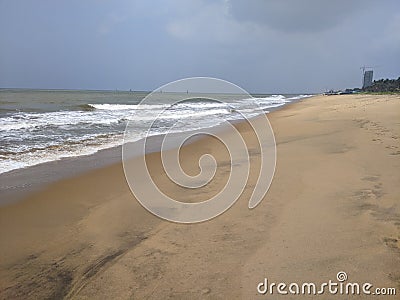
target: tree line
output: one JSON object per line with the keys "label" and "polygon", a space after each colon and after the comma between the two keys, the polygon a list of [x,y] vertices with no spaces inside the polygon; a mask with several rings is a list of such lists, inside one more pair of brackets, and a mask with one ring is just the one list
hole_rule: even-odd
{"label": "tree line", "polygon": [[400,77],[396,79],[386,79],[374,80],[371,86],[367,87],[361,90],[368,92],[389,92],[400,93]]}

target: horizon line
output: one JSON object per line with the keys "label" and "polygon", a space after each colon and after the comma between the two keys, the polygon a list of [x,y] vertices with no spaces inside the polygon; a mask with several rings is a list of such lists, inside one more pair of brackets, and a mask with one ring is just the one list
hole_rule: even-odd
{"label": "horizon line", "polygon": [[[151,93],[155,90],[151,91],[142,90],[126,89],[87,89],[65,88],[40,88],[18,87],[0,87],[0,90],[21,90],[44,91],[76,91],[99,92],[116,92],[147,93]],[[284,94],[288,95],[295,94],[311,94],[313,95],[323,93],[321,92],[275,92],[271,93],[265,92],[247,92],[251,95],[265,95]],[[182,92],[174,91],[162,91],[162,93],[187,93],[187,91],[180,91]],[[191,92],[194,94],[201,93],[199,92]],[[223,94],[231,94],[229,93],[220,93]],[[214,93],[209,93],[212,94]]]}

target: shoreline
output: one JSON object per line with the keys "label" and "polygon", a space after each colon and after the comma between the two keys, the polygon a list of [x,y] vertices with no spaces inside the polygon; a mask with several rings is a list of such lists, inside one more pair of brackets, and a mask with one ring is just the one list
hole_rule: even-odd
{"label": "shoreline", "polygon": [[[277,149],[277,166],[272,184],[264,200],[253,210],[247,208],[247,201],[257,180],[256,175],[260,157],[254,135],[244,121],[236,125],[251,151],[251,168],[248,184],[237,202],[227,211],[215,219],[199,224],[177,224],[160,220],[145,210],[133,197],[126,183],[121,164],[117,163],[52,183],[43,189],[31,194],[24,200],[0,208],[0,254],[3,259],[0,265],[0,298],[168,298],[207,298],[254,299],[265,297],[257,294],[256,285],[266,277],[275,282],[307,282],[334,279],[338,271],[346,271],[352,282],[370,282],[377,287],[396,287],[400,293],[400,211],[399,202],[400,132],[398,124],[400,100],[399,96],[376,96],[343,95],[329,97],[317,96],[289,104],[267,115],[275,134]],[[162,190],[181,201],[202,201],[218,192],[223,187],[229,173],[228,155],[222,146],[212,138],[204,137],[182,148],[182,167],[188,174],[195,175],[198,171],[198,158],[206,152],[216,157],[219,166],[214,180],[207,186],[193,192],[171,184],[162,171],[159,152],[147,154],[150,172]],[[324,295],[323,299],[334,299],[338,296]]]}
{"label": "shoreline", "polygon": [[[34,192],[39,191],[49,185],[58,181],[81,175],[90,171],[102,168],[122,162],[122,145],[112,147],[98,150],[97,152],[87,155],[62,158],[54,161],[50,161],[27,167],[13,170],[0,174],[0,207],[6,205],[11,204],[17,201],[23,201],[25,197]],[[156,152],[160,152],[160,143],[165,135],[162,134],[148,137],[148,153]],[[296,99],[286,104],[277,107],[273,107],[268,110],[267,115],[292,104],[306,100],[316,96],[312,96],[304,98]],[[225,130],[220,124],[209,128],[210,130],[221,131]],[[243,120],[233,120],[232,124],[243,122]],[[131,143],[139,144],[143,139]],[[141,155],[139,149],[135,156]],[[173,135],[180,135],[178,133]]]}

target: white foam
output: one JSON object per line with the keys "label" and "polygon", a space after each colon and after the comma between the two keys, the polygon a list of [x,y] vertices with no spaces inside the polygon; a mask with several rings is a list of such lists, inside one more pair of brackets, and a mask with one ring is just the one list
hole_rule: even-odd
{"label": "white foam", "polygon": [[[0,119],[0,138],[3,142],[0,150],[7,154],[0,156],[0,173],[31,166],[42,163],[61,159],[65,157],[70,157],[93,154],[97,151],[123,144],[122,136],[125,123],[129,120],[137,125],[137,133],[133,136],[131,141],[137,140],[144,137],[148,123],[158,119],[160,128],[152,128],[150,135],[164,134],[172,123],[180,122],[174,127],[173,132],[187,131],[216,126],[226,120],[233,120],[243,118],[237,111],[244,111],[247,115],[254,116],[270,108],[281,106],[288,102],[311,96],[309,95],[301,95],[287,98],[282,95],[273,95],[271,96],[243,99],[227,103],[211,102],[182,102],[176,105],[162,104],[138,104],[114,104],[110,103],[98,104],[89,104],[95,110],[85,111],[27,112],[19,112]],[[254,102],[258,104],[254,109]],[[109,137],[103,138],[104,134]]]}
{"label": "white foam", "polygon": [[169,105],[157,105],[159,104],[151,105],[147,105],[143,104],[139,105],[135,104],[130,105],[128,104],[88,104],[89,106],[99,110],[142,110],[146,109],[150,110],[155,109],[161,109],[169,107]]}
{"label": "white foam", "polygon": [[20,154],[18,154],[18,157],[12,156],[0,160],[0,174],[14,170],[28,167],[48,162],[55,161],[65,158],[71,157],[84,156],[93,154],[103,149],[106,149],[117,146],[122,144],[123,140],[122,135],[118,135],[114,137],[109,139],[102,144],[90,145],[86,144],[77,144],[68,148],[63,149],[59,149],[56,151],[51,151],[51,149],[46,148],[32,152],[28,152]]}

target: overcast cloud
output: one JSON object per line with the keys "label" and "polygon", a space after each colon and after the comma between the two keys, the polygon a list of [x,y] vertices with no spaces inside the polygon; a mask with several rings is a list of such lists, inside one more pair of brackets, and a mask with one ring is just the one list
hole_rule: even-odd
{"label": "overcast cloud", "polygon": [[371,1],[279,0],[229,0],[113,1],[99,0],[41,1],[26,1],[0,0],[0,87],[91,89],[115,89],[152,90],[170,81],[192,76],[211,76],[231,81],[250,92],[283,93],[299,92],[304,93],[359,86],[361,82],[361,65],[374,66],[375,78],[400,77],[400,2],[396,0]]}

